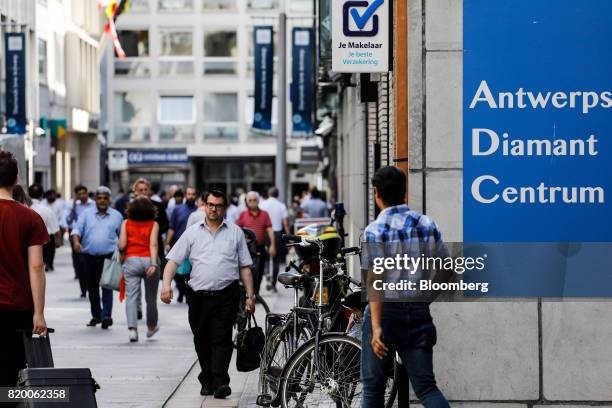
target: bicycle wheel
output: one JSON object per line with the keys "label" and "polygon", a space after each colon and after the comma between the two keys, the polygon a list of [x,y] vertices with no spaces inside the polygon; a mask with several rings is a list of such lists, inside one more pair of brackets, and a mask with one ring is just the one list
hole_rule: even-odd
{"label": "bicycle wheel", "polygon": [[294,351],[312,337],[310,329],[304,324],[298,328],[298,336],[297,347],[295,347],[293,327],[292,321],[286,321],[275,326],[267,337],[262,356],[259,375],[259,396],[258,401],[273,405],[278,407],[278,393],[282,372],[284,367]]}
{"label": "bicycle wheel", "polygon": [[268,314],[270,313],[270,309],[268,305],[262,297],[258,294],[256,294],[255,297],[255,302],[261,305],[264,309],[267,315]]}
{"label": "bicycle wheel", "polygon": [[[361,347],[358,341],[345,335],[330,334],[320,337],[319,346],[315,351],[315,343],[313,339],[296,351],[287,364],[286,373],[281,383],[280,394],[280,401],[283,408],[304,407],[308,406],[349,408],[350,407],[360,407],[362,389],[360,378],[360,361]],[[315,364],[315,354],[316,354],[319,362]]]}

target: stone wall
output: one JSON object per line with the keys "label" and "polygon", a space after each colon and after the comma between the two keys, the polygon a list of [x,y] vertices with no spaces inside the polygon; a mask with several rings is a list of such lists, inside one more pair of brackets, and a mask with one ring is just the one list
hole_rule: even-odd
{"label": "stone wall", "polygon": [[[440,387],[455,407],[468,408],[492,407],[507,408],[547,405],[561,407],[612,406],[612,302],[539,302],[535,300],[522,302],[448,303],[433,305],[432,310],[438,330],[438,344],[435,349],[435,370]],[[434,218],[442,230],[443,238],[449,242],[462,240],[462,37],[462,0],[419,0],[409,2],[409,139],[410,153],[409,204]]]}

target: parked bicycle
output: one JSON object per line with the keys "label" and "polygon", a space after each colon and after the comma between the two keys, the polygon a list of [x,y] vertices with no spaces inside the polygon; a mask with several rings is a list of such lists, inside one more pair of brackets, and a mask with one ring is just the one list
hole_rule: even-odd
{"label": "parked bicycle", "polygon": [[[321,240],[294,236],[284,236],[288,246],[299,247],[307,252],[317,253],[318,275],[306,273],[294,264],[290,264],[287,271],[279,275],[279,282],[294,289],[294,306],[288,315],[268,315],[266,327],[267,337],[260,373],[260,394],[257,400],[258,405],[291,407],[322,406],[352,407],[360,405],[361,397],[360,368],[360,341],[344,332],[329,331],[339,314],[346,318],[351,315],[342,305],[329,302],[329,288],[332,283],[344,288],[345,293],[352,290],[350,285],[358,287],[359,283],[351,279],[343,268],[344,262],[339,262],[337,257],[325,256],[325,245]],[[312,297],[304,296],[300,304],[298,292],[312,287]],[[338,252],[343,256],[358,252],[358,248],[351,248]],[[389,394],[393,389],[393,375],[389,379]],[[311,258],[308,266],[314,265]]]}

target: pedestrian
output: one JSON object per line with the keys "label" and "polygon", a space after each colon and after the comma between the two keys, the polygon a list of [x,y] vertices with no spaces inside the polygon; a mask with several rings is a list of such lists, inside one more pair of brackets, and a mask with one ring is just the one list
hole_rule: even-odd
{"label": "pedestrian", "polygon": [[45,197],[42,202],[42,204],[50,208],[54,213],[60,227],[60,239],[58,245],[58,247],[63,245],[63,237],[64,233],[67,229],[64,213],[65,207],[65,202],[59,195],[55,189],[50,189],[45,192]]}
{"label": "pedestrian", "polygon": [[151,200],[158,203],[162,203],[162,198],[161,198],[159,193],[160,193],[161,186],[159,182],[153,182],[151,185],[151,194],[152,194],[150,198]]}
{"label": "pedestrian", "polygon": [[[83,257],[82,258],[88,291],[92,317],[87,326],[92,328],[101,323],[102,329],[106,329],[113,324],[112,316],[113,290],[99,287],[105,259],[110,259],[115,251],[123,219],[120,213],[114,209],[110,208],[111,198],[111,192],[108,187],[100,186],[95,193],[95,207],[86,209],[80,216],[71,233],[74,250]],[[100,288],[103,294],[100,298]]]}
{"label": "pedestrian", "polygon": [[328,206],[326,202],[321,199],[321,194],[317,188],[313,187],[310,192],[310,198],[307,199],[302,203],[301,208],[304,210],[306,218],[320,218],[329,216]]}
{"label": "pedestrian", "polygon": [[22,337],[18,330],[31,331],[36,334],[46,335],[47,327],[44,315],[45,295],[45,282],[44,265],[42,256],[43,246],[48,240],[49,236],[42,219],[36,212],[13,199],[13,190],[18,181],[18,162],[11,153],[0,150],[0,232],[2,236],[2,244],[0,250],[0,387],[16,387],[18,372],[27,365]]}
{"label": "pedestrian", "polygon": [[[427,302],[384,302],[379,299],[370,298],[364,314],[362,336],[361,369],[361,378],[363,385],[362,408],[382,408],[384,404],[387,360],[397,351],[407,372],[417,397],[426,408],[445,408],[451,406],[437,387],[433,370],[433,347],[436,341],[436,332]],[[443,246],[440,232],[434,221],[427,216],[411,210],[405,203],[407,181],[405,173],[397,167],[385,166],[377,171],[372,180],[376,205],[381,211],[376,220],[369,224],[365,230],[364,253],[369,245],[392,244],[391,247],[409,248],[414,247],[421,248],[425,245]],[[393,257],[398,254],[384,254]]]}
{"label": "pedestrian", "polygon": [[198,199],[197,204],[197,210],[191,213],[188,218],[187,223],[187,228],[197,223],[201,223],[205,218],[206,215],[205,210],[206,203],[205,202],[205,198],[206,192]]}
{"label": "pedestrian", "polygon": [[113,202],[112,207],[121,213],[121,215],[125,218],[126,218],[125,214],[127,207],[130,201],[130,197],[128,193],[127,195],[122,187],[118,190],[118,195]]}
{"label": "pedestrian", "polygon": [[[276,243],[280,243],[283,233],[289,234],[288,211],[286,205],[278,199],[279,195],[279,190],[275,187],[271,187],[268,191],[268,199],[260,204],[260,208],[269,214],[272,224]],[[284,263],[286,254],[284,250],[285,246],[279,244],[275,256],[272,257],[272,273],[268,275],[270,282],[267,287],[267,289],[276,292],[276,282],[281,262]]]}
{"label": "pedestrian", "polygon": [[250,268],[252,262],[242,230],[234,224],[227,222],[223,217],[227,202],[223,192],[214,190],[205,194],[206,217],[203,221],[188,228],[168,254],[168,262],[164,271],[161,299],[166,304],[170,303],[173,296],[172,281],[178,267],[184,260],[189,259],[192,269],[187,291],[188,317],[189,323],[194,336],[194,343],[201,370],[198,378],[201,384],[200,395],[212,395],[216,398],[224,398],[231,394],[230,381],[228,370],[233,350],[232,329],[237,315],[240,296],[239,279],[241,278],[246,290],[245,312],[253,314],[255,310],[253,280]]}
{"label": "pedestrian", "polygon": [[[95,208],[95,202],[89,198],[88,191],[84,185],[79,184],[74,189],[75,197],[69,207],[69,211],[65,218],[69,234],[71,237],[72,230],[78,221],[79,217],[86,209]],[[72,258],[73,267],[75,272],[75,279],[78,279],[81,293],[80,297],[85,299],[87,290],[86,275],[82,261],[82,257],[75,249],[73,240],[70,240],[71,244]]]}
{"label": "pedestrian", "polygon": [[229,196],[228,199],[228,206],[226,210],[225,218],[230,222],[235,223],[240,213],[240,212],[237,205],[238,201],[238,197],[234,196]]}
{"label": "pedestrian", "polygon": [[[256,191],[251,191],[246,194],[247,209],[241,212],[236,222],[236,225],[253,230],[256,236],[257,251],[259,254],[255,271],[255,293],[258,294],[263,276],[265,265],[268,259],[267,254],[273,258],[276,254],[275,237],[269,214],[265,211],[259,208],[259,195]],[[266,239],[269,245],[266,252]]]}
{"label": "pedestrian", "polygon": [[[164,237],[168,230],[169,226],[168,220],[165,209],[163,204],[158,202],[152,201],[153,205],[157,208],[155,221],[159,224],[158,243],[158,257],[160,264],[160,269],[162,269],[165,265]],[[143,197],[150,198],[151,194],[150,183],[147,179],[139,178],[133,183],[132,190],[134,198]],[[138,309],[137,316],[138,320],[141,320],[143,316],[142,311],[141,300],[139,297],[138,304]]]}
{"label": "pedestrian", "polygon": [[181,189],[176,189],[172,197],[174,201],[172,206],[168,205],[166,211],[168,219],[169,220],[171,219],[172,215],[173,212],[177,205],[179,205],[183,203],[185,194],[183,190]]}
{"label": "pedestrian", "polygon": [[152,201],[145,197],[139,197],[130,202],[126,211],[127,219],[122,223],[118,246],[123,256],[123,272],[126,289],[126,312],[130,342],[138,342],[137,319],[138,308],[141,297],[141,280],[144,280],[147,322],[147,338],[152,337],[158,330],[157,292],[160,279],[158,256],[158,236],[159,226],[155,220],[157,210]]}
{"label": "pedestrian", "polygon": [[[172,216],[170,219],[168,233],[166,239],[166,253],[178,240],[186,229],[190,214],[197,210],[196,202],[197,194],[195,187],[187,187],[185,194],[185,202],[181,204],[177,204],[172,211]],[[177,274],[175,277],[175,282],[176,286],[179,291],[178,302],[182,304],[186,291],[186,282],[189,278],[189,274]]]}
{"label": "pedestrian", "polygon": [[56,215],[51,208],[42,204],[41,200],[44,194],[44,188],[38,183],[33,183],[28,189],[28,193],[32,201],[31,208],[41,216],[49,234],[49,240],[43,247],[43,258],[45,266],[45,271],[54,271],[54,261],[56,248],[59,247],[61,241],[60,228]]}
{"label": "pedestrian", "polygon": [[12,198],[19,203],[27,207],[30,207],[32,203],[31,199],[20,184],[18,184],[14,186],[12,194]]}

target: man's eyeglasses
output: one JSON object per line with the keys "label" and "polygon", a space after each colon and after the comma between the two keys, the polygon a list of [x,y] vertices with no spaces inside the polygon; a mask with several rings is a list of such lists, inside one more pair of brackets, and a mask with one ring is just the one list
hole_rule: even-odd
{"label": "man's eyeglasses", "polygon": [[225,205],[223,204],[213,204],[207,201],[206,206],[209,210],[217,209],[215,210],[219,211],[225,208]]}

